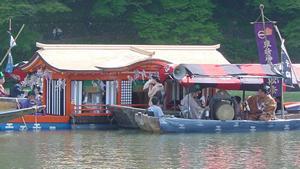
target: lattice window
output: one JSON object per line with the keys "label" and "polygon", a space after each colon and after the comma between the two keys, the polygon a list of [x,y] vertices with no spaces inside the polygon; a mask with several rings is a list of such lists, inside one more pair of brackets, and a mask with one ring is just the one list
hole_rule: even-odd
{"label": "lattice window", "polygon": [[55,115],[59,115],[64,116],[65,114],[65,81],[63,80],[47,80],[47,84],[46,103],[46,114]]}
{"label": "lattice window", "polygon": [[132,82],[130,81],[122,81],[121,84],[121,104],[125,105],[128,104],[132,104]]}

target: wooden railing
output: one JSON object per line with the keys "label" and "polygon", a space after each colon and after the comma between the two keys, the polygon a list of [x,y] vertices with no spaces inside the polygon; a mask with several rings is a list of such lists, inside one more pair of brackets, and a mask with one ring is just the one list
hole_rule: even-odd
{"label": "wooden railing", "polygon": [[[72,105],[72,114],[76,114],[87,113],[94,113],[98,114],[105,113],[110,113],[110,111],[106,104],[84,104],[82,105]],[[148,106],[148,104],[126,104],[121,106],[126,106],[140,108],[147,108]]]}

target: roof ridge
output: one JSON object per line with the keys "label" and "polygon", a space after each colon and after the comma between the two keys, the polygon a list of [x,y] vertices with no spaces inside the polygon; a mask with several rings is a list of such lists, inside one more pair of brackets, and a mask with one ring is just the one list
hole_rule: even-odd
{"label": "roof ridge", "polygon": [[36,46],[41,49],[58,49],[56,50],[63,49],[67,50],[70,49],[74,50],[77,49],[85,49],[90,50],[94,49],[111,50],[130,50],[133,48],[137,48],[141,50],[191,50],[215,50],[219,48],[220,48],[220,44],[214,45],[146,45],[126,44],[45,44],[38,42],[36,42]]}

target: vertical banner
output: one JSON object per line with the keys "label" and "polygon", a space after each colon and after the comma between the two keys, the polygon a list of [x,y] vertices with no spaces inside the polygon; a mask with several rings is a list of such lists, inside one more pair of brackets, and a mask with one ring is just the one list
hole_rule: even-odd
{"label": "vertical banner", "polygon": [[290,61],[289,56],[286,49],[284,45],[284,40],[282,40],[281,49],[282,68],[282,72],[284,77],[284,83],[289,86],[293,86],[292,75],[292,65]]}
{"label": "vertical banner", "polygon": [[[13,71],[14,67],[13,62],[13,58],[11,52],[11,51],[8,53],[8,62],[5,68],[5,72],[9,74],[11,74]],[[13,37],[10,32],[8,32],[10,36],[10,43],[9,41],[10,47],[11,49],[15,46],[17,45],[14,38]]]}
{"label": "vertical banner", "polygon": [[[273,23],[269,22],[265,23],[265,36],[264,34],[264,30],[263,23],[259,22],[255,22],[257,23],[254,23],[255,28],[255,32],[257,45],[259,57],[259,63],[263,64],[267,64],[267,59],[270,59],[274,65],[280,62],[279,60],[278,51],[276,43],[275,31],[274,30]],[[266,40],[265,38],[266,36]]]}
{"label": "vertical banner", "polygon": [[[270,61],[272,64],[276,64],[280,63],[280,60],[278,54],[278,49],[276,43],[276,39],[275,35],[274,26],[272,22],[267,22],[264,24],[261,22],[256,22],[255,24],[254,22],[256,40],[259,57],[259,63],[262,64],[268,64]],[[265,82],[271,85],[273,93],[276,96],[281,96],[281,89],[280,80],[278,79],[274,79],[270,81],[271,80],[266,79]]]}
{"label": "vertical banner", "polygon": [[13,62],[13,58],[11,54],[11,52],[9,52],[8,55],[8,60],[7,64],[5,68],[5,72],[9,74],[11,74],[13,71],[14,67]]}

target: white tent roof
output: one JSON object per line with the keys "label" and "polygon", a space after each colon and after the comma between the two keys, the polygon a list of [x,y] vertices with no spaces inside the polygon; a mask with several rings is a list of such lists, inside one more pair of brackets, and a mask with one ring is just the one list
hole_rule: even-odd
{"label": "white tent roof", "polygon": [[205,46],[177,45],[94,45],[52,44],[46,44],[36,43],[37,47],[40,48],[37,52],[38,54],[36,60],[39,56],[48,64],[57,69],[62,70],[99,70],[99,68],[119,68],[128,66],[139,62],[153,59],[157,59],[165,61],[169,63],[178,64],[227,64],[229,63],[221,53],[217,50],[221,45]]}

